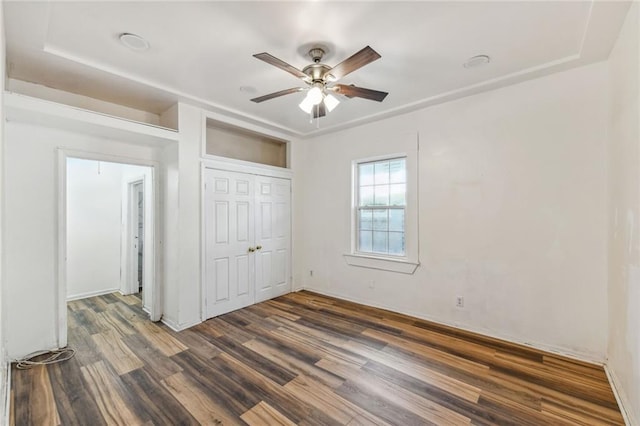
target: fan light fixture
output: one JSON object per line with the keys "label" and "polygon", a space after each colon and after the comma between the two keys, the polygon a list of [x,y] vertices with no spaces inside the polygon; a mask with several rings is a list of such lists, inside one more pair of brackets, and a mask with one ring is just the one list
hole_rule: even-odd
{"label": "fan light fixture", "polygon": [[329,94],[325,94],[321,84],[316,83],[307,93],[307,94],[303,100],[299,105],[300,109],[304,111],[305,113],[310,114],[314,107],[324,102],[324,105],[330,113],[339,103],[339,100],[335,97]]}
{"label": "fan light fixture", "polygon": [[337,107],[340,102],[332,93],[350,98],[361,98],[379,102],[382,102],[389,93],[350,85],[340,84],[335,82],[354,71],[380,58],[379,54],[369,46],[367,46],[332,68],[321,61],[326,52],[326,47],[317,46],[310,49],[308,53],[314,62],[301,70],[265,52],[252,55],[256,58],[287,72],[300,79],[307,84],[309,88],[294,87],[254,98],[250,101],[259,103],[282,96],[288,95],[307,90],[306,94],[299,106],[305,113],[312,115],[312,119],[323,117]]}

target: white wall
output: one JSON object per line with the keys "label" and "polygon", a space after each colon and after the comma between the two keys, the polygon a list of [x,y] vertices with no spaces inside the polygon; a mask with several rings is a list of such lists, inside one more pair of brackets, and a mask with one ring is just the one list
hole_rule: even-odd
{"label": "white wall", "polygon": [[[606,171],[605,167],[606,111],[606,64],[599,63],[470,97],[344,131],[297,143],[294,153],[296,218],[294,230],[296,248],[295,262],[297,286],[446,323],[492,335],[598,361],[604,361],[607,335],[606,250]],[[351,161],[387,150],[390,154],[402,150],[398,143],[407,132],[419,132],[419,232],[421,265],[413,276],[348,266],[342,255],[350,250]],[[457,294],[465,298],[464,309],[454,307]]]}
{"label": "white wall", "polygon": [[203,118],[201,109],[185,104],[179,104],[179,125],[180,131],[179,152],[179,217],[178,221],[179,245],[178,261],[179,269],[180,296],[179,303],[179,327],[195,325],[201,321],[201,254],[200,250],[201,238],[201,172],[200,168],[201,152],[201,140],[203,132]]}
{"label": "white wall", "polygon": [[200,221],[201,197],[200,177],[201,141],[203,130],[202,111],[198,108],[184,104],[178,104],[178,113],[180,140],[176,149],[169,146],[164,152],[164,159],[167,169],[166,209],[171,211],[166,212],[167,228],[165,250],[165,260],[172,259],[174,263],[165,265],[164,322],[176,329],[182,329],[201,322],[201,282],[200,261],[201,225]]}
{"label": "white wall", "polygon": [[[2,159],[4,155],[4,125],[5,121],[4,114],[4,95],[6,75],[5,27],[4,25],[3,4],[4,3],[0,2],[0,225],[3,220],[2,214],[4,202],[3,179],[4,175],[2,167]],[[3,283],[3,272],[0,261],[0,364],[4,364],[5,347],[4,318],[4,310]],[[2,226],[0,226],[0,256],[3,252],[2,239]],[[0,416],[1,421],[3,416]]]}
{"label": "white wall", "polygon": [[121,254],[123,234],[126,218],[122,213],[127,188],[124,184],[128,179],[148,175],[146,194],[151,194],[151,169],[146,167],[99,161],[71,158],[67,162],[67,299],[76,299],[115,291],[121,288],[121,268],[125,267],[125,259]]}
{"label": "white wall", "polygon": [[75,299],[115,291],[120,287],[121,202],[122,170],[118,164],[70,158],[67,163],[67,299]]}
{"label": "white wall", "polygon": [[122,157],[124,162],[159,161],[159,149],[146,146],[141,146],[17,122],[7,122],[6,127],[4,166],[5,176],[4,259],[4,297],[12,302],[7,305],[6,328],[9,356],[13,358],[21,357],[33,351],[54,348],[57,343],[57,289],[56,285],[57,269],[57,187],[58,147]]}
{"label": "white wall", "polygon": [[201,322],[200,221],[200,178],[201,140],[203,131],[202,110],[192,106],[180,103],[177,109],[177,117],[180,134],[179,143],[165,148],[162,154],[166,173],[163,183],[165,221],[166,225],[164,237],[165,243],[163,249],[164,263],[163,322],[175,329],[183,329]]}
{"label": "white wall", "polygon": [[[4,26],[3,2],[0,2],[0,259],[2,259],[3,255],[4,247],[2,243],[3,237],[3,220],[4,201],[3,178],[4,174],[2,165],[4,153],[4,125],[5,121],[4,108],[4,97],[6,74],[5,25]],[[8,371],[5,340],[6,340],[5,326],[6,322],[5,318],[6,316],[4,288],[4,271],[2,268],[2,262],[0,261],[0,424],[7,424],[7,404],[9,391],[6,386],[7,381]]]}
{"label": "white wall", "polygon": [[640,87],[640,4],[634,3],[630,9],[618,40],[609,59],[610,111],[609,176],[609,322],[608,367],[633,424],[640,425],[640,190],[640,109],[639,105]]}
{"label": "white wall", "polygon": [[178,144],[171,144],[163,150],[163,160],[165,167],[164,179],[162,183],[164,204],[163,211],[165,224],[162,250],[164,262],[162,266],[164,285],[162,294],[163,320],[173,328],[179,328],[179,299],[180,291],[178,255],[179,249],[179,220],[179,177],[178,154]]}

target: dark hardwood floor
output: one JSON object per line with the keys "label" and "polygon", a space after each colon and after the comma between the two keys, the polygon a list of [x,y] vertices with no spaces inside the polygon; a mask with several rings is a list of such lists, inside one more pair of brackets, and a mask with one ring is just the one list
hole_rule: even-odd
{"label": "dark hardwood floor", "polygon": [[238,424],[263,425],[420,425],[497,424],[501,425],[624,424],[603,368],[394,313],[301,291],[212,319],[180,333],[146,320],[138,298],[113,294],[69,303],[69,345],[78,351],[74,358],[63,363],[26,370],[12,370],[11,424],[20,425],[135,425]]}

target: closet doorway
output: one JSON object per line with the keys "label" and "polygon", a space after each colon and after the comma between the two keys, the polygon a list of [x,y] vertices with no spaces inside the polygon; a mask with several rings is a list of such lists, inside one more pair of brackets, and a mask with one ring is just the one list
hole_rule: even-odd
{"label": "closet doorway", "polygon": [[204,172],[204,232],[205,236],[203,292],[205,296],[203,320],[291,292],[291,179],[206,168]]}

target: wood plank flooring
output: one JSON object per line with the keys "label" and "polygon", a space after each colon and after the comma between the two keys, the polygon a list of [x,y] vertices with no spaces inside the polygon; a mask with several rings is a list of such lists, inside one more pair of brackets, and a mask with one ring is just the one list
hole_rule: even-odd
{"label": "wood plank flooring", "polygon": [[302,291],[212,319],[180,333],[146,320],[137,297],[112,294],[69,303],[69,344],[78,354],[68,362],[12,372],[11,424],[19,425],[301,425],[620,425],[624,424],[603,368],[406,316]]}

